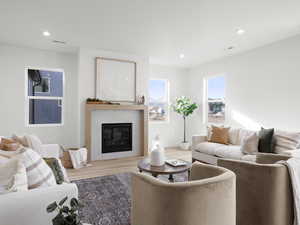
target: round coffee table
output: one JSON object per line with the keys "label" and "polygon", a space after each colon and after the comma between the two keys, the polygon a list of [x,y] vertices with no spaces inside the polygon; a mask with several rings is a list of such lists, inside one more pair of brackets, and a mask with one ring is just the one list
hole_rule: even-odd
{"label": "round coffee table", "polygon": [[169,180],[170,182],[174,182],[173,174],[183,173],[187,171],[190,175],[190,170],[192,165],[193,164],[189,162],[185,162],[188,163],[184,166],[174,167],[167,164],[166,164],[162,166],[151,166],[149,157],[144,159],[138,162],[138,168],[140,172],[147,172],[151,173],[153,177],[157,177],[159,175],[169,175]]}

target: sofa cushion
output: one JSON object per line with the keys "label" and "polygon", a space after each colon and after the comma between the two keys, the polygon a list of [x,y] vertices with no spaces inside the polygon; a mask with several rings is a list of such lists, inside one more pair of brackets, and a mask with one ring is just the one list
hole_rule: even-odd
{"label": "sofa cushion", "polygon": [[216,143],[208,142],[204,142],[197,145],[195,151],[197,151],[201,153],[204,153],[209,155],[216,156],[224,158],[235,159],[241,159],[244,155],[241,151],[241,146],[227,145],[220,144]]}
{"label": "sofa cushion", "polygon": [[259,144],[258,146],[259,152],[266,153],[272,153],[273,151],[273,140],[274,128],[270,129],[265,129],[262,127],[259,133]]}
{"label": "sofa cushion", "polygon": [[217,156],[223,158],[233,159],[237,159],[240,160],[244,155],[241,150],[241,146],[229,145],[223,145],[223,146],[216,149],[215,154]]}
{"label": "sofa cushion", "polygon": [[208,142],[203,142],[197,145],[195,150],[199,152],[211,155],[215,155],[216,149],[220,147],[224,146],[224,145],[216,143]]}
{"label": "sofa cushion", "polygon": [[285,152],[284,151],[290,150],[294,150],[300,147],[300,133],[298,132],[289,132],[278,130],[276,130],[274,135],[275,145],[275,153],[279,153],[278,154]]}

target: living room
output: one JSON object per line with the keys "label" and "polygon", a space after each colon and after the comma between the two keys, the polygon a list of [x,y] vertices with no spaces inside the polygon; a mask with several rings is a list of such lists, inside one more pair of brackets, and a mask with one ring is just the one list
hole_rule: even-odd
{"label": "living room", "polygon": [[299,224],[300,206],[297,180],[300,174],[300,107],[297,103],[300,97],[299,85],[300,57],[300,3],[296,1],[283,2],[257,1],[240,2],[216,1],[101,1],[28,1],[20,2],[3,0],[0,9],[0,81],[2,85],[0,93],[0,209],[0,225],[40,224],[59,225],[70,224],[143,225],[218,225],[286,225]]}

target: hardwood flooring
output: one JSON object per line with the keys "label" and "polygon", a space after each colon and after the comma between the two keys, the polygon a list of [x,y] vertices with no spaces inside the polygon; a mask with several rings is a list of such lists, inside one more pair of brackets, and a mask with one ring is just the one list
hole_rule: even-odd
{"label": "hardwood flooring", "polygon": [[[80,169],[68,169],[67,172],[70,180],[76,180],[95,177],[102,176],[111,175],[120,173],[131,172],[137,172],[137,165],[138,161],[144,157],[131,157],[127,158],[108,160],[103,160],[95,161],[91,162],[91,166]],[[191,162],[192,156],[190,151],[186,151],[175,148],[166,148],[166,158],[173,158],[180,159]]]}

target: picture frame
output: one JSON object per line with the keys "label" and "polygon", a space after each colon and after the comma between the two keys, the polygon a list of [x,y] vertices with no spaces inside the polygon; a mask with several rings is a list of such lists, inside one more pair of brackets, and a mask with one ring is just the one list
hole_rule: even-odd
{"label": "picture frame", "polygon": [[134,61],[119,59],[110,58],[102,57],[96,57],[96,84],[95,88],[96,92],[95,94],[96,98],[107,101],[116,102],[120,102],[135,103],[136,101],[136,62]]}

